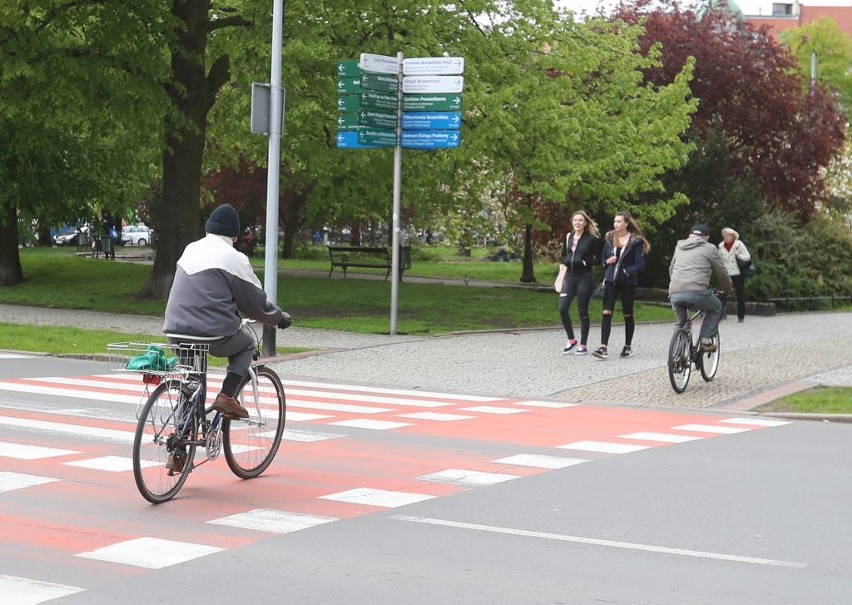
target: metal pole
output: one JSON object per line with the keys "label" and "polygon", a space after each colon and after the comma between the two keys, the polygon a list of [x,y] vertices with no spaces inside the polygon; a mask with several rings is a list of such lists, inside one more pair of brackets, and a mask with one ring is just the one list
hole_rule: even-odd
{"label": "metal pole", "polygon": [[[278,228],[279,173],[280,165],[280,140],[282,132],[282,105],[281,72],[283,28],[284,0],[274,0],[271,58],[270,97],[270,130],[268,136],[268,170],[266,212],[264,288],[269,300],[277,302]],[[276,327],[265,326],[263,333],[263,355],[274,356],[276,349]]]}
{"label": "metal pole", "polygon": [[817,57],[816,52],[812,52],[811,63],[811,87],[814,88],[816,87],[817,77]]}
{"label": "metal pole", "polygon": [[400,213],[402,152],[401,145],[401,126],[402,86],[402,70],[404,54],[400,50],[397,54],[399,66],[398,77],[399,81],[397,119],[397,143],[394,150],[393,199],[392,222],[392,263],[390,334],[397,335],[398,296],[399,292],[399,274],[400,256],[399,252],[400,234],[399,221]]}

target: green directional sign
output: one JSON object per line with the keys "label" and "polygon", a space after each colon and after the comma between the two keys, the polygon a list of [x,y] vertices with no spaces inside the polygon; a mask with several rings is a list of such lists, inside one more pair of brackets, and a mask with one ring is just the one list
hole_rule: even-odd
{"label": "green directional sign", "polygon": [[362,108],[397,111],[398,107],[398,100],[396,95],[367,91],[363,91],[360,96]]}
{"label": "green directional sign", "polygon": [[360,84],[362,90],[372,90],[382,92],[396,93],[399,89],[399,80],[398,76],[385,74],[364,72],[361,76]]}
{"label": "green directional sign", "polygon": [[361,72],[358,59],[351,61],[344,61],[339,63],[338,65],[337,78],[357,78],[361,76]]}
{"label": "green directional sign", "polygon": [[392,130],[376,128],[362,127],[358,132],[358,143],[361,145],[367,145],[377,147],[394,147],[397,143],[397,135],[396,130]]}
{"label": "green directional sign", "polygon": [[336,122],[338,130],[357,130],[359,125],[359,113],[339,113]]}
{"label": "green directional sign", "polygon": [[358,112],[361,108],[361,95],[343,95],[338,97],[337,102],[337,110],[340,112]]}
{"label": "green directional sign", "polygon": [[358,123],[363,126],[395,129],[397,126],[397,114],[394,112],[385,112],[368,109],[362,109],[358,114]]}
{"label": "green directional sign", "polygon": [[345,78],[338,80],[337,89],[338,94],[357,94],[361,93],[361,89],[360,78]]}
{"label": "green directional sign", "polygon": [[462,106],[462,94],[409,94],[403,96],[403,111],[460,111]]}

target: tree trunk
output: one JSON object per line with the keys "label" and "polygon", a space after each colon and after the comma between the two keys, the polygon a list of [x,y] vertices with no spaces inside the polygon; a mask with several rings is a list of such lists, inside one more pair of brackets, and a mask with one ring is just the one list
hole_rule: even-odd
{"label": "tree trunk", "polygon": [[220,58],[211,66],[209,74],[205,75],[205,53],[208,30],[210,0],[173,0],[171,12],[180,24],[175,31],[175,46],[171,51],[172,80],[166,85],[166,91],[171,101],[171,109],[165,119],[162,196],[155,203],[152,214],[157,232],[157,247],[153,269],[140,296],[150,298],[167,298],[174,277],[176,264],[186,245],[202,234],[200,199],[202,160],[206,136],[207,115],[214,101],[216,92],[229,77],[228,58]]}
{"label": "tree trunk", "polygon": [[522,274],[519,280],[524,283],[536,283],[534,272],[532,237],[532,227],[528,222],[525,226],[524,239],[524,250],[522,266]]}
{"label": "tree trunk", "polygon": [[0,216],[0,287],[14,286],[23,282],[23,273],[21,265],[18,244],[17,219],[17,208],[8,206]]}

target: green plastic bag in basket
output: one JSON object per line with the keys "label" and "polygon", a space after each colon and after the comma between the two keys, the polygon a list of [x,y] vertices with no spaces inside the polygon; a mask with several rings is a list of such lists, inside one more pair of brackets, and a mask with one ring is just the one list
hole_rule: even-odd
{"label": "green plastic bag in basket", "polygon": [[155,371],[166,371],[171,370],[176,366],[177,358],[167,358],[163,349],[153,345],[148,347],[147,351],[145,354],[131,358],[126,365],[126,369],[130,370]]}

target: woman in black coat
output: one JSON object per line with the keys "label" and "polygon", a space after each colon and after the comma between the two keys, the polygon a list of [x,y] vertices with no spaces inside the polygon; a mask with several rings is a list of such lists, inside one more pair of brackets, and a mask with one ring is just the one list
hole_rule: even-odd
{"label": "woman in black coat", "polygon": [[[572,214],[572,231],[566,235],[563,244],[559,274],[554,288],[559,292],[558,311],[567,336],[567,342],[562,353],[567,354],[576,347],[575,355],[587,355],[587,343],[590,327],[589,306],[594,288],[594,281],[592,271],[599,245],[598,230],[594,221],[583,210]],[[576,296],[581,327],[579,346],[576,339],[570,315],[570,304]]]}

